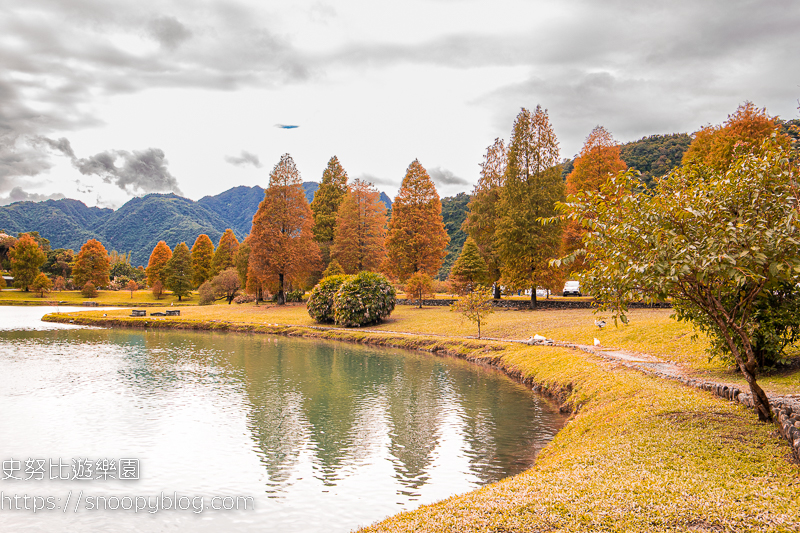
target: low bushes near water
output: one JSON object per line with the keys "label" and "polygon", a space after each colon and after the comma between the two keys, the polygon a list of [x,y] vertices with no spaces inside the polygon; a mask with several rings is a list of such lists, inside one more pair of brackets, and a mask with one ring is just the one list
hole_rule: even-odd
{"label": "low bushes near water", "polygon": [[380,322],[389,316],[395,307],[396,295],[395,289],[384,276],[371,272],[362,272],[354,276],[336,275],[325,278],[312,290],[308,303],[308,313],[316,321],[326,323],[335,323],[340,326],[355,327]]}

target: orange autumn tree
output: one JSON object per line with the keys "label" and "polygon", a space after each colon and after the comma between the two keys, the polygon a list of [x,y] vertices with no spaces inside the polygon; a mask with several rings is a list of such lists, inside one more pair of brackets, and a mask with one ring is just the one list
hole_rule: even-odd
{"label": "orange autumn tree", "polygon": [[364,270],[371,271],[378,271],[386,258],[385,242],[386,208],[380,198],[380,194],[371,183],[356,179],[349,188],[339,207],[331,252],[332,258],[338,262],[347,274],[354,274]]}
{"label": "orange autumn tree", "polygon": [[287,281],[301,282],[313,271],[321,268],[320,251],[312,232],[313,216],[305,196],[300,175],[290,154],[284,154],[271,172],[269,185],[265,192],[265,197],[254,216],[250,238],[251,251],[248,268],[248,278],[265,279],[275,285],[278,305],[284,305],[286,301],[284,288]]}
{"label": "orange autumn tree", "polygon": [[[682,161],[684,165],[695,163],[699,163],[721,172],[728,170],[735,156],[735,150],[746,150],[751,152],[773,133],[777,133],[779,128],[777,117],[770,117],[764,108],[757,108],[751,101],[746,101],[721,125],[710,125],[703,128],[694,134],[692,143],[684,154]],[[781,147],[788,150],[791,145],[791,139],[786,135],[778,133],[778,141]]]}
{"label": "orange autumn tree", "polygon": [[214,255],[214,246],[209,236],[205,234],[201,234],[197,238],[191,249],[191,259],[193,276],[192,281],[194,287],[198,287],[208,280],[212,279],[212,263]]}
{"label": "orange autumn tree", "polygon": [[[575,160],[573,169],[566,179],[566,195],[573,195],[581,191],[598,191],[607,180],[610,174],[615,174],[628,168],[625,162],[621,159],[620,148],[618,144],[604,127],[598,125],[591,132],[587,138],[579,155]],[[562,236],[562,255],[567,255],[581,247],[581,238],[585,230],[576,222],[572,221],[565,225],[564,232]],[[576,263],[572,265],[573,270],[580,270],[580,264]]]}
{"label": "orange autumn tree", "polygon": [[402,281],[417,272],[423,272],[431,276],[436,275],[446,254],[445,249],[449,241],[442,219],[441,202],[433,182],[424,167],[415,159],[409,166],[393,204],[386,243],[388,258],[388,268]]}
{"label": "orange autumn tree", "polygon": [[83,245],[76,258],[73,269],[73,280],[76,286],[83,287],[86,283],[91,282],[97,287],[105,287],[109,284],[110,262],[107,251],[103,245],[98,241],[94,239],[90,239]]}
{"label": "orange autumn tree", "polygon": [[146,269],[148,286],[154,287],[157,282],[161,282],[162,288],[166,280],[166,274],[164,271],[164,267],[172,256],[172,251],[164,241],[159,241],[151,253],[148,264]]}
{"label": "orange autumn tree", "polygon": [[228,268],[233,267],[236,253],[240,244],[232,229],[228,228],[220,238],[218,245],[214,254],[211,266],[211,274],[210,278],[212,278]]}

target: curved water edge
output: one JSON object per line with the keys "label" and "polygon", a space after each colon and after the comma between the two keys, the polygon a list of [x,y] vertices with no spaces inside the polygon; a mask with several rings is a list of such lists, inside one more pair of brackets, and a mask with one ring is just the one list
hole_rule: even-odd
{"label": "curved water edge", "polygon": [[[12,416],[0,422],[2,450],[18,455],[75,456],[139,453],[147,476],[138,482],[136,493],[152,494],[164,489],[213,495],[257,494],[256,513],[163,513],[144,520],[123,512],[77,513],[67,519],[89,527],[103,526],[103,520],[128,521],[128,528],[146,531],[168,525],[176,529],[248,531],[268,527],[276,531],[348,530],[386,516],[475,488],[530,468],[536,452],[552,439],[565,420],[556,409],[506,377],[463,361],[430,357],[425,354],[326,341],[248,335],[118,329],[77,329],[0,332],[0,355],[3,404]],[[97,493],[122,494],[132,486],[119,481],[90,488]],[[60,491],[72,485],[59,482],[33,484],[30,489]],[[65,519],[62,514],[36,521],[45,530]],[[13,529],[30,528],[34,519],[17,514]],[[0,515],[1,524],[11,515]]]}

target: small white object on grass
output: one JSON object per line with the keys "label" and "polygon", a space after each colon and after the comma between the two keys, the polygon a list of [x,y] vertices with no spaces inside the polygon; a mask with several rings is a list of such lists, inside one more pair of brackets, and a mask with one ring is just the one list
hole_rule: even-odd
{"label": "small white object on grass", "polygon": [[598,320],[596,320],[594,321],[595,325],[599,327],[601,330],[606,324],[606,322],[602,319]]}
{"label": "small white object on grass", "polygon": [[600,346],[600,344],[601,344],[599,339],[595,338],[594,339],[594,346]]}

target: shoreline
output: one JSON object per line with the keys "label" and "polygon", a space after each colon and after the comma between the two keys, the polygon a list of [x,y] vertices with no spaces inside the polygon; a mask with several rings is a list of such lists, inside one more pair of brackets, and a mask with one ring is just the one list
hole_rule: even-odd
{"label": "shoreline", "polygon": [[707,392],[642,374],[594,355],[556,346],[533,346],[509,342],[325,327],[238,323],[231,321],[170,318],[89,317],[50,314],[42,319],[46,321],[110,327],[229,331],[314,338],[432,352],[436,355],[454,356],[479,365],[493,367],[557,403],[562,411],[572,416],[528,471],[485,487],[385,519],[363,531],[483,531],[560,529],[568,532],[614,529],[633,531],[674,530],[800,531],[800,468],[773,424],[761,424],[745,407],[713,396]]}

